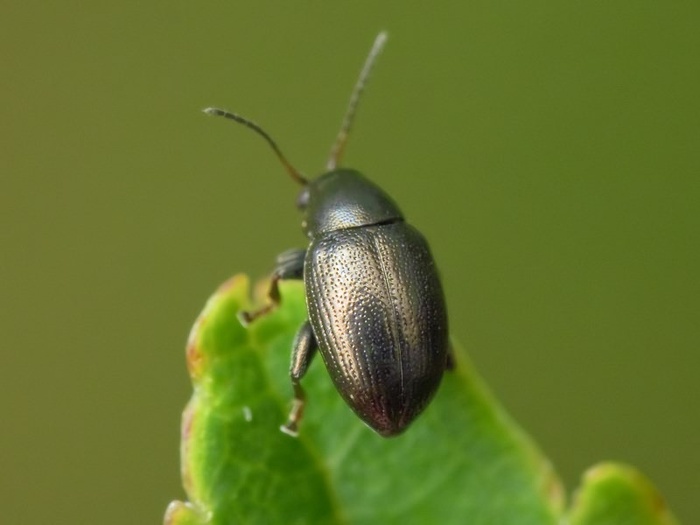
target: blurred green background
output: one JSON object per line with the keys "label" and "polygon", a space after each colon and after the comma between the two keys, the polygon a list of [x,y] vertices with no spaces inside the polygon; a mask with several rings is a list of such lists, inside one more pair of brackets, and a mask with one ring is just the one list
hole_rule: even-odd
{"label": "blurred green background", "polygon": [[689,524],[698,519],[700,401],[698,200],[700,193],[700,6],[691,2],[424,2],[59,2],[4,2],[0,22],[0,197],[2,353],[0,459],[1,523],[15,524],[62,523],[159,524],[168,501],[181,497],[178,458],[180,412],[191,393],[182,351],[191,324],[213,288],[236,271],[265,276],[279,251],[304,244],[294,203],[297,190],[260,138],[234,124],[202,115],[198,110],[211,104],[235,109],[264,125],[299,169],[313,175],[322,169],[356,76],[377,31],[387,28],[391,37],[368,88],[346,156],[346,164],[360,169],[394,195],[409,219],[429,237],[447,290],[453,330],[499,398],[551,457],[571,490],[586,467],[601,459],[620,459],[638,466],[656,482],[679,517]]}

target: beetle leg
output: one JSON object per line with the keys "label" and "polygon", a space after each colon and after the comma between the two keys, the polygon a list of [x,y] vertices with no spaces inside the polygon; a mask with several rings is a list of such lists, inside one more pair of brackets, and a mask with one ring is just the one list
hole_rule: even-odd
{"label": "beetle leg", "polygon": [[302,418],[306,398],[305,393],[300,383],[301,378],[306,374],[309,365],[316,353],[317,349],[317,343],[310,322],[307,320],[300,328],[295,338],[292,352],[290,368],[290,377],[294,393],[293,405],[286,423],[280,427],[281,431],[292,436],[298,436],[298,425]]}
{"label": "beetle leg", "polygon": [[281,300],[278,283],[282,280],[298,280],[303,279],[303,271],[306,249],[291,249],[284,252],[277,257],[275,269],[272,274],[268,294],[269,303],[258,310],[251,312],[244,311],[240,312],[238,316],[242,324],[246,325],[258,318],[267,314],[274,310],[279,304]]}

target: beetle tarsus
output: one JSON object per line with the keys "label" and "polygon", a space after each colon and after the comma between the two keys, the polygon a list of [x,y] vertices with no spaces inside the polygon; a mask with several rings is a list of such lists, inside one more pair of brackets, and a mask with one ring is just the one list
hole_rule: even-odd
{"label": "beetle tarsus", "polygon": [[252,319],[250,313],[246,311],[242,311],[237,314],[237,317],[239,321],[243,327],[247,327],[250,323]]}
{"label": "beetle tarsus", "polygon": [[297,438],[298,436],[298,428],[295,422],[289,422],[284,425],[280,426],[280,431],[292,437]]}
{"label": "beetle tarsus", "polygon": [[281,296],[279,291],[278,282],[284,277],[278,270],[271,276],[270,286],[267,294],[270,303],[258,310],[250,312],[244,311],[239,312],[238,317],[242,325],[247,327],[247,326],[258,318],[266,315],[272,312],[281,303]]}
{"label": "beetle tarsus", "polygon": [[299,280],[303,279],[304,258],[306,253],[306,249],[292,249],[284,252],[277,257],[277,265],[271,276],[267,296],[269,303],[258,310],[250,312],[244,311],[239,313],[238,317],[243,326],[247,326],[258,318],[267,315],[276,309],[279,305],[281,301],[281,296],[279,288],[279,282],[286,280]]}
{"label": "beetle tarsus", "polygon": [[278,305],[280,301],[277,301],[266,306],[256,311],[248,312],[250,311],[242,311],[237,314],[237,316],[242,325],[246,327],[254,321],[260,317],[264,316],[272,312]]}
{"label": "beetle tarsus", "polygon": [[298,425],[302,418],[305,402],[305,396],[303,390],[298,383],[294,385],[295,397],[293,401],[293,405],[286,423],[281,427],[281,431],[287,434],[295,437],[298,436]]}

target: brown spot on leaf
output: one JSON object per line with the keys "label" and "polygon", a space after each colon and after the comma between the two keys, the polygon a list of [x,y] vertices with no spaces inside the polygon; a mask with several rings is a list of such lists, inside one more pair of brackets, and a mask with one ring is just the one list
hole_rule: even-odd
{"label": "brown spot on leaf", "polygon": [[[195,380],[199,378],[201,374],[203,366],[204,357],[201,351],[196,337],[191,337],[186,348],[186,360],[188,371],[192,379]],[[192,332],[196,332],[197,327],[200,323],[199,319]]]}
{"label": "brown spot on leaf", "polygon": [[181,426],[181,476],[184,489],[189,495],[192,484],[192,480],[188,467],[188,458],[190,454],[189,450],[191,443],[191,434],[196,411],[196,393],[190,401],[183,412]]}

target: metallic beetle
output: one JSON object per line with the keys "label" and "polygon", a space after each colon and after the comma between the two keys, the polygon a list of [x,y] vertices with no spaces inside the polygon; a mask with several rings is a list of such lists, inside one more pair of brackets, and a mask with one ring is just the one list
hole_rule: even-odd
{"label": "metallic beetle", "polygon": [[286,159],[270,136],[256,124],[236,114],[216,108],[203,110],[208,114],[226,117],[245,125],[260,134],[273,149],[293,179],[303,186],[296,203],[303,214],[302,228],[310,241],[308,248],[290,250],[279,256],[271,280],[268,305],[254,312],[241,312],[242,321],[248,323],[274,309],[281,301],[278,284],[281,279],[303,279],[309,318],[301,327],[294,341],[290,371],[295,398],[287,423],[280,428],[285,432],[295,436],[303,413],[305,395],[300,382],[318,349],[338,392],[357,415],[380,435],[388,437],[401,433],[423,410],[436,392],[444,371],[450,363],[446,306],[438,274],[426,240],[417,230],[405,222],[403,215],[391,197],[357,171],[337,167],[347,139],[359,98],[374,63],[386,40],[386,34],[380,32],[365,63],[352,95],[339,135],[332,149],[326,173],[309,182]]}

